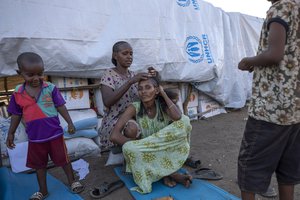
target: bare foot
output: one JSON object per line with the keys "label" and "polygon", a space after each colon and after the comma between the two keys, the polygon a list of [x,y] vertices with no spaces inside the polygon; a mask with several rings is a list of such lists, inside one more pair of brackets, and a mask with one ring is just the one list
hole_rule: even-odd
{"label": "bare foot", "polygon": [[178,183],[182,184],[183,185],[188,188],[192,182],[192,176],[188,174],[181,174],[176,172],[171,175],[169,176]]}
{"label": "bare foot", "polygon": [[176,186],[176,181],[172,180],[173,179],[169,176],[165,176],[163,179],[164,184],[169,187],[173,187]]}

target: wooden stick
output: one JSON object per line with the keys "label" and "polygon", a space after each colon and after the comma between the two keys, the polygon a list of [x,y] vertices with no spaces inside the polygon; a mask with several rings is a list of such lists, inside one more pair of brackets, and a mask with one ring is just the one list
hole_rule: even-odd
{"label": "wooden stick", "polygon": [[[82,86],[67,87],[63,88],[57,88],[61,91],[69,91],[80,90],[84,90],[95,89],[100,88],[101,85],[99,84],[90,84],[92,85]],[[0,96],[10,95],[14,92],[12,91],[9,91],[5,92],[0,92]]]}
{"label": "wooden stick", "polygon": [[192,93],[192,85],[190,84],[189,83],[188,88],[187,96],[183,104],[183,110],[185,115],[187,115],[188,111],[187,107]]}
{"label": "wooden stick", "polygon": [[200,117],[206,114],[215,110],[219,109],[221,107],[213,107],[211,108],[206,111],[191,115],[188,116],[191,118],[192,118],[196,116]]}

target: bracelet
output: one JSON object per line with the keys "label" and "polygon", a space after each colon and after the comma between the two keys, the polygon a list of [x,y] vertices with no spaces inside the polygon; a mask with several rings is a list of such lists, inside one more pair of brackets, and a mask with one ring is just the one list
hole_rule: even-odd
{"label": "bracelet", "polygon": [[174,105],[175,106],[174,102],[172,105],[167,108],[171,109]]}

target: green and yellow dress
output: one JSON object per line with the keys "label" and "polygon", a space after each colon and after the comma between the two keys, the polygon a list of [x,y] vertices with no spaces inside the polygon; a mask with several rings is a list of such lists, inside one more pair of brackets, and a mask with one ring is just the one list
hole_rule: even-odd
{"label": "green and yellow dress", "polygon": [[[123,152],[126,163],[126,172],[132,172],[135,183],[139,186],[131,189],[143,193],[150,193],[152,190],[152,183],[157,181],[179,170],[183,165],[189,154],[190,146],[189,144],[190,140],[190,135],[192,128],[189,118],[183,114],[180,120],[170,123],[170,118],[164,113],[158,111],[162,109],[156,101],[156,116],[152,119],[147,116],[139,117],[137,114],[136,118],[141,130],[141,138],[143,139],[126,142],[123,146]],[[133,105],[136,109],[136,113],[139,113],[140,109],[140,102],[134,102]],[[159,117],[159,113],[162,113],[163,118]]]}

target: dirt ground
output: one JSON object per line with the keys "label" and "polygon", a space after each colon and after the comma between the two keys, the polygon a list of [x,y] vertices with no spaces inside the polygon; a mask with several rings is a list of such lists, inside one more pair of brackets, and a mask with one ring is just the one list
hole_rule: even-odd
{"label": "dirt ground", "polygon": [[[213,169],[223,175],[223,179],[218,181],[209,181],[212,183],[229,192],[239,197],[240,197],[239,189],[236,183],[237,179],[237,158],[240,144],[247,117],[247,110],[244,108],[240,110],[229,112],[225,114],[218,115],[204,120],[192,121],[193,126],[191,144],[191,155],[196,159],[200,159],[202,163],[200,167],[208,167]],[[104,166],[108,156],[108,153],[104,153],[99,157],[92,157],[84,158],[90,165],[90,172],[82,182],[86,185],[86,190],[80,195],[86,200],[93,199],[89,197],[89,189],[96,185],[106,181],[110,182],[118,179],[113,170],[114,166]],[[103,200],[132,200],[133,198],[126,187],[124,187],[103,198]],[[66,179],[65,179],[61,169],[55,168],[50,170],[50,173],[66,183]],[[296,185],[295,192],[295,199],[300,199],[300,187]],[[258,195],[257,194],[256,200],[279,199],[277,198],[264,198]],[[277,190],[276,178],[273,178],[272,185]],[[188,167],[184,167],[190,171],[195,170]]]}

